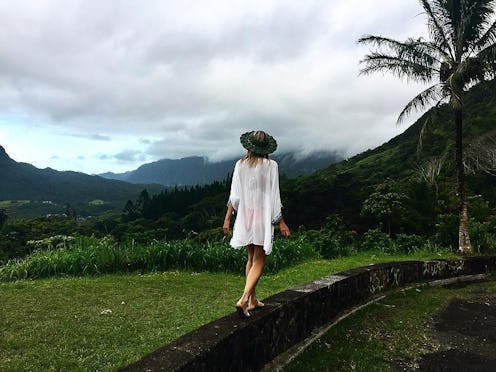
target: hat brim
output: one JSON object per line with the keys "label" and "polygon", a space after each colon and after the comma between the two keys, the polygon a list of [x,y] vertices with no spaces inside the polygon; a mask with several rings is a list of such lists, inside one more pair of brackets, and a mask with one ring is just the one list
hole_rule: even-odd
{"label": "hat brim", "polygon": [[277,148],[277,143],[275,139],[270,135],[266,134],[267,143],[262,146],[253,142],[256,139],[252,136],[254,132],[247,132],[242,134],[240,138],[240,142],[244,148],[253,153],[259,155],[266,155],[274,152]]}

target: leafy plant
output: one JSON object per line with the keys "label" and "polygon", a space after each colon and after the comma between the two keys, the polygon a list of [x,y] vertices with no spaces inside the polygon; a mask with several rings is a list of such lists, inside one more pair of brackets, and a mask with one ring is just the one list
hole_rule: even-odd
{"label": "leafy plant", "polygon": [[394,244],[397,252],[404,253],[411,253],[420,250],[425,247],[426,243],[426,238],[421,236],[415,235],[397,234],[394,240]]}
{"label": "leafy plant", "polygon": [[394,251],[394,246],[391,237],[387,234],[378,229],[372,229],[374,230],[369,230],[363,234],[360,245],[361,250],[366,251],[378,251],[382,252],[389,253]]}
{"label": "leafy plant", "polygon": [[[78,236],[71,245],[63,246],[47,250],[38,250],[23,259],[12,259],[0,268],[0,280],[12,280],[30,278],[39,278],[57,276],[65,276],[98,275],[107,273],[126,272],[147,272],[169,270],[173,269],[199,271],[228,272],[243,273],[246,261],[246,252],[242,249],[236,250],[229,247],[227,239],[218,240],[202,244],[192,238],[188,239],[172,241],[160,241],[154,240],[146,244],[133,240],[123,243],[119,243],[111,236],[100,238]],[[303,236],[287,240],[276,239],[272,253],[267,259],[265,271],[271,273],[318,255],[315,249]]]}
{"label": "leafy plant", "polygon": [[394,182],[389,179],[376,187],[376,189],[364,202],[362,208],[362,215],[370,215],[377,219],[377,221],[385,223],[387,233],[391,236],[393,223],[395,221],[399,221],[405,213],[404,203],[407,198],[406,195],[398,191]]}

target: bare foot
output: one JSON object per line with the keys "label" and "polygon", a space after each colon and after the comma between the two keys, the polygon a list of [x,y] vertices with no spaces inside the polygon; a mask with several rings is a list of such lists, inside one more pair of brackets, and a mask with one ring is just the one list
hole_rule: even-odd
{"label": "bare foot", "polygon": [[250,301],[250,305],[248,306],[247,310],[252,311],[257,309],[260,308],[264,307],[265,305],[264,303],[258,300],[257,299],[254,303]]}
{"label": "bare foot", "polygon": [[236,305],[236,310],[240,318],[248,318],[251,316],[249,312],[248,311],[248,306],[247,302],[243,303],[242,301],[238,301],[238,302]]}

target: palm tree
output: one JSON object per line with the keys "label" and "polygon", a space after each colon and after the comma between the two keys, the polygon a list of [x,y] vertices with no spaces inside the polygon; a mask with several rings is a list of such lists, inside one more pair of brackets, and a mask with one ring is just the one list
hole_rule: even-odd
{"label": "palm tree", "polygon": [[413,110],[424,109],[430,106],[448,102],[454,112],[455,146],[455,161],[457,172],[458,205],[460,218],[459,229],[459,253],[464,254],[472,253],[468,232],[468,217],[464,186],[463,148],[462,144],[463,96],[466,89],[482,80],[491,79],[496,75],[496,21],[491,20],[495,12],[493,0],[420,0],[428,21],[429,40],[408,38],[404,43],[385,37],[368,35],[359,39],[358,43],[371,45],[376,48],[360,62],[366,66],[361,70],[362,75],[378,71],[389,71],[401,78],[405,78],[425,83],[436,83],[423,91],[410,101],[399,115],[398,123]]}

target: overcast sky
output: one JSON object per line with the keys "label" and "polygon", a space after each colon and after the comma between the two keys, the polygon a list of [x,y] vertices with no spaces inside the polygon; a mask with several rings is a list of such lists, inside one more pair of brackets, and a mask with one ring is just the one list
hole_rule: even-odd
{"label": "overcast sky", "polygon": [[389,36],[399,40],[426,35],[426,21],[417,0],[259,0],[138,1],[110,0],[0,0],[0,143],[14,160],[33,163],[36,167],[97,173],[108,171],[121,172],[158,159],[202,155],[213,161],[240,156],[244,151],[239,142],[239,135],[248,130],[264,129],[277,138],[280,152],[302,153],[314,150],[335,150],[347,157],[383,143],[406,129],[419,116],[415,114],[398,127],[395,120],[405,104],[422,89],[419,85],[400,80],[390,75],[359,76],[359,62],[368,51],[367,47],[356,44],[357,39],[366,34]]}

